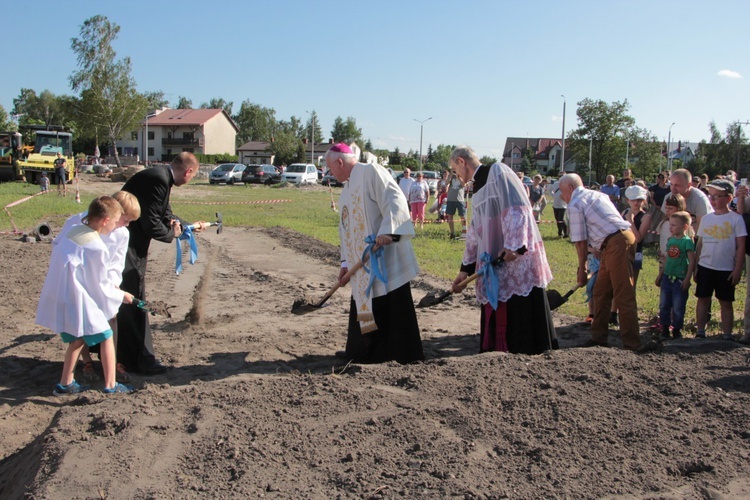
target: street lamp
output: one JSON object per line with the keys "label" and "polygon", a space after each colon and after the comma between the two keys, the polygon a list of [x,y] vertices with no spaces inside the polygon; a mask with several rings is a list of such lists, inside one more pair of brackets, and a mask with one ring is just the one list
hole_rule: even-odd
{"label": "street lamp", "polygon": [[415,121],[420,123],[420,146],[419,153],[420,171],[423,170],[422,151],[423,126],[424,123],[432,119],[432,117],[426,119],[421,121],[416,119],[412,119]]}
{"label": "street lamp", "polygon": [[668,134],[667,153],[667,169],[671,174],[671,151],[670,153],[671,147],[671,132],[672,126],[676,123],[674,122],[670,125]]}
{"label": "street lamp", "polygon": [[593,136],[590,136],[590,144],[589,159],[588,163],[589,177],[589,189],[593,188],[592,187],[592,181],[591,177],[592,173],[592,158],[593,140]]}
{"label": "street lamp", "polygon": [[561,166],[560,171],[564,173],[565,150],[565,129],[566,107],[566,99],[564,95],[561,95],[564,101],[563,110],[562,133],[562,155],[560,164]]}
{"label": "street lamp", "polygon": [[310,114],[311,118],[311,163],[315,164],[317,168],[317,166],[316,162],[314,160],[314,140],[315,120],[314,109],[313,112],[305,111]]}

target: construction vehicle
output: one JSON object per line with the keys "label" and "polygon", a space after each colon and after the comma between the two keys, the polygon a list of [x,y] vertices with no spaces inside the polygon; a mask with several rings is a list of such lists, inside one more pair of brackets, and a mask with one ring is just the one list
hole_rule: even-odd
{"label": "construction vehicle", "polygon": [[42,173],[47,172],[51,185],[56,184],[57,180],[55,174],[54,165],[58,151],[66,160],[67,178],[69,182],[74,176],[75,170],[75,162],[72,150],[72,133],[60,126],[30,125],[19,126],[20,132],[33,137],[33,146],[23,144],[21,133],[7,132],[0,134],[0,147],[3,153],[0,163],[0,180],[14,180],[25,179],[28,183],[37,184]]}

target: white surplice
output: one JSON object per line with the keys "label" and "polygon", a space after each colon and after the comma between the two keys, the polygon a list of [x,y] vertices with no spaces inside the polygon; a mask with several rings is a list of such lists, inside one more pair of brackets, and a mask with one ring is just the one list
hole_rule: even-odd
{"label": "white surplice", "polygon": [[39,301],[36,317],[36,324],[46,327],[57,333],[64,332],[76,337],[101,333],[110,329],[108,320],[116,315],[125,294],[116,287],[108,273],[109,251],[97,232],[85,225],[74,225],[71,229],[57,238],[57,244],[53,246],[50,261],[50,266]]}
{"label": "white surplice", "polygon": [[342,260],[346,261],[349,267],[360,261],[366,246],[365,238],[370,235],[398,235],[400,240],[384,247],[384,258],[387,277],[387,284],[377,279],[373,284],[369,298],[365,296],[370,276],[362,270],[354,274],[351,279],[352,293],[358,309],[358,318],[361,324],[363,333],[374,330],[371,299],[385,295],[411,281],[420,272],[411,241],[415,233],[405,196],[388,171],[379,165],[356,163],[353,168],[349,178],[344,184],[339,204],[341,217],[339,227]]}

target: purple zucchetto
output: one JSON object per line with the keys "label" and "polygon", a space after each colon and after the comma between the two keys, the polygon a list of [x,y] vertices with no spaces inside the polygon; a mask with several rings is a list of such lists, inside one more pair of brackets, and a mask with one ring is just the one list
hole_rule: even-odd
{"label": "purple zucchetto", "polygon": [[342,142],[334,145],[330,149],[331,152],[334,152],[348,154],[353,154],[353,152],[351,148],[346,144]]}

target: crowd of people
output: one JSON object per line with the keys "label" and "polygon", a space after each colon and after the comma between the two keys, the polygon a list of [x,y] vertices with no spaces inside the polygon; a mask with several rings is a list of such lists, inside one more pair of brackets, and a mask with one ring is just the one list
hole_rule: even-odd
{"label": "crowd of people", "polygon": [[[547,197],[551,195],[558,238],[570,239],[577,257],[577,286],[586,287],[590,308],[591,337],[586,346],[608,346],[609,326],[618,325],[623,348],[635,351],[642,349],[635,287],[643,261],[643,244],[659,242],[659,272],[654,284],[660,288],[659,341],[682,337],[691,283],[695,282],[697,337],[705,337],[713,296],[718,300],[723,339],[733,339],[733,303],[744,265],[750,270],[750,257],[746,257],[746,225],[742,215],[750,211],[750,196],[745,178],[738,182],[732,171],[711,181],[682,169],[661,173],[650,187],[626,170],[617,182],[611,174],[599,190],[586,188],[577,173],[565,173],[548,189],[542,176],[534,176],[530,186],[506,164],[482,165],[475,152],[468,146],[456,147],[435,192],[438,218],[449,223],[451,239],[458,238],[454,218],[457,213],[465,229],[465,251],[451,291],[459,294],[474,280],[480,309],[479,350],[534,354],[559,348],[546,289],[553,277],[539,228]],[[130,371],[150,376],[167,371],[154,354],[147,312],[136,306],[146,295],[146,266],[151,239],[169,243],[188,228],[205,229],[204,221],[189,225],[171,212],[169,201],[171,187],[188,184],[200,167],[192,153],[181,153],[170,165],[150,168],[135,174],[116,195],[94,199],[87,211],[72,217],[55,241],[48,274],[38,306],[37,323],[56,331],[67,344],[63,372],[54,394],[74,394],[90,388],[75,381],[73,372],[80,356],[84,361],[84,375],[95,379],[90,352],[98,351],[102,363],[105,393],[129,392]],[[340,286],[351,284],[352,291],[346,348],[336,355],[363,363],[391,361],[406,363],[425,359],[410,284],[420,271],[412,244],[416,226],[422,228],[431,192],[420,171],[414,180],[408,168],[399,183],[380,165],[360,163],[357,147],[339,143],[328,149],[325,166],[344,186],[339,200],[341,253]],[[749,298],[746,293],[745,331],[739,341],[750,342]],[[467,188],[472,196],[470,224],[466,229]],[[363,271],[348,273],[348,269],[362,259]]]}

